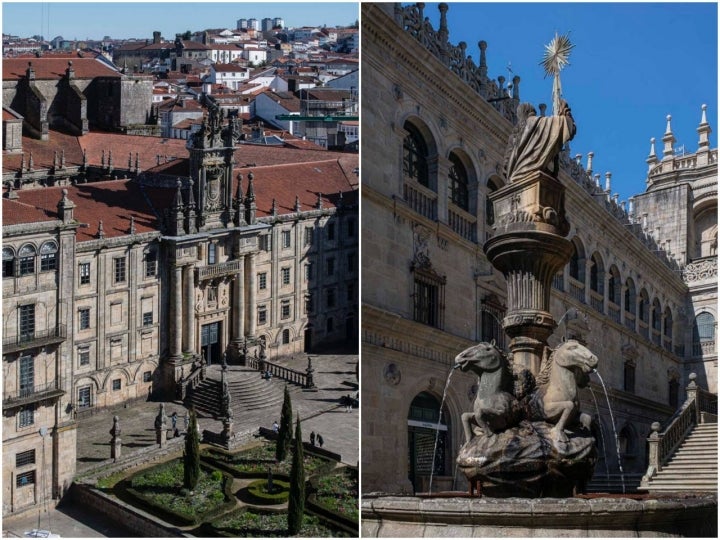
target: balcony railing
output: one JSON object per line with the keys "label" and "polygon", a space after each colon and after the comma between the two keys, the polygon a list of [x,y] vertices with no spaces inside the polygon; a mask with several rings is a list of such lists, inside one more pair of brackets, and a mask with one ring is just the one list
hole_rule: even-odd
{"label": "balcony railing", "polygon": [[640,321],[639,324],[639,332],[642,337],[649,340],[649,332],[648,325],[644,321]]}
{"label": "balcony railing", "polygon": [[600,294],[596,292],[591,290],[590,293],[590,303],[591,307],[600,313],[604,313],[604,303],[603,298]]}
{"label": "balcony railing", "polygon": [[9,392],[4,393],[3,400],[3,410],[20,406],[39,401],[59,397],[65,393],[61,388],[62,386],[61,380],[55,379],[43,384],[34,386],[30,388],[22,388]]}
{"label": "balcony railing", "polygon": [[199,281],[218,278],[237,274],[241,269],[241,260],[237,259],[221,263],[197,268],[196,270]]}
{"label": "balcony railing", "polygon": [[570,285],[569,290],[571,296],[582,303],[585,303],[585,289],[584,284],[580,283],[573,278],[570,278],[569,285]]}
{"label": "balcony railing", "polygon": [[477,219],[466,211],[456,207],[448,208],[448,221],[451,228],[459,235],[467,240],[474,242],[476,239]]}
{"label": "balcony railing", "polygon": [[56,327],[44,330],[4,337],[3,342],[3,353],[11,353],[35,347],[40,347],[63,342],[67,337],[67,332],[66,325],[58,324]]}
{"label": "balcony railing", "polygon": [[611,319],[615,322],[619,324],[621,323],[620,310],[619,306],[613,303],[609,302],[608,305],[608,314]]}
{"label": "balcony railing", "polygon": [[560,291],[564,291],[564,275],[561,273],[553,275],[552,287]]}
{"label": "balcony railing", "polygon": [[406,182],[404,186],[404,199],[413,210],[433,221],[437,219],[437,194],[419,184],[415,185]]}
{"label": "balcony railing", "polygon": [[673,353],[672,338],[665,336],[663,338],[663,348],[667,351]]}
{"label": "balcony railing", "polygon": [[711,355],[716,353],[715,340],[710,340],[706,341],[697,342],[693,343],[693,356],[700,356]]}
{"label": "balcony railing", "polygon": [[625,327],[632,331],[635,331],[635,315],[627,311],[625,311]]}

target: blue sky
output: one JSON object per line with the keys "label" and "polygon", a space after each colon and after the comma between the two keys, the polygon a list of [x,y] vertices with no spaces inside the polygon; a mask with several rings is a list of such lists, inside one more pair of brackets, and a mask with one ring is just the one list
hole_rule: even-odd
{"label": "blue sky", "polygon": [[135,37],[140,38],[152,38],[152,31],[159,30],[166,39],[173,39],[175,34],[190,30],[226,27],[235,29],[237,18],[251,18],[279,17],[284,19],[286,26],[316,25],[321,26],[352,25],[359,17],[359,8],[357,2],[324,2],[316,3],[294,2],[212,2],[204,3],[179,1],[165,2],[126,2],[122,3],[97,1],[76,3],[42,2],[3,2],[3,32],[23,36],[42,35],[48,39],[61,35],[67,39],[101,39],[106,35],[115,38]]}
{"label": "blue sky", "polygon": [[[612,193],[619,193],[621,201],[644,190],[651,136],[656,138],[656,152],[661,156],[667,115],[671,114],[676,148],[684,144],[688,153],[697,150],[698,135],[696,130],[701,118],[701,104],[708,104],[707,117],[712,128],[711,147],[717,147],[718,47],[718,12],[716,3],[451,3],[447,14],[450,42],[454,45],[464,40],[475,62],[479,59],[478,41],[486,40],[489,77],[513,78],[506,68],[510,62],[512,71],[521,77],[520,98],[536,105],[544,101],[551,112],[552,78],[545,79],[540,62],[544,49],[556,32],[569,33],[574,46],[569,65],[561,74],[564,97],[571,106],[578,129],[575,139],[570,143],[572,155],[594,153],[593,170],[602,175],[603,186],[606,171],[612,172]],[[436,30],[439,24],[438,4],[427,3],[424,11]]]}

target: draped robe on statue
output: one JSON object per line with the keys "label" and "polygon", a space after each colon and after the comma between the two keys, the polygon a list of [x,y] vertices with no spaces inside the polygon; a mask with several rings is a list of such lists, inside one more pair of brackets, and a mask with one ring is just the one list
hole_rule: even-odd
{"label": "draped robe on statue", "polygon": [[537,117],[535,109],[528,103],[521,104],[518,108],[518,123],[510,138],[505,158],[505,173],[508,182],[521,182],[539,170],[557,178],[558,169],[557,158],[564,144],[574,137],[576,130],[575,124],[569,108],[565,101],[561,101],[560,113],[556,116],[544,117]]}

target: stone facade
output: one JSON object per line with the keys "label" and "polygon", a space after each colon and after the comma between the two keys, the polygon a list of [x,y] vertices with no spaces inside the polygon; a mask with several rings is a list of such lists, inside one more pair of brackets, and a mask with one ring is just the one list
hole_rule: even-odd
{"label": "stone facade", "polygon": [[[455,457],[464,437],[459,421],[460,413],[470,410],[477,387],[475,377],[455,372],[444,394],[454,356],[473,343],[495,339],[505,349],[509,343],[500,325],[508,306],[504,277],[490,266],[482,247],[494,234],[491,194],[503,187],[503,157],[520,98],[519,78],[510,89],[488,78],[485,57],[487,44],[480,42],[481,58],[476,66],[461,46],[448,44],[444,13],[448,7],[441,3],[441,27],[435,31],[425,22],[421,5],[402,8],[387,4],[362,5],[363,45],[362,237],[363,241],[362,291],[363,489],[366,493],[427,491],[430,473],[434,466],[433,490],[465,488],[464,479],[454,478]],[[570,263],[554,277],[549,309],[559,326],[549,341],[554,348],[564,336],[579,338],[599,357],[599,369],[612,404],[612,420],[599,378],[593,376],[590,390],[581,392],[581,409],[594,416],[593,430],[600,447],[596,478],[620,476],[614,441],[617,431],[625,479],[632,486],[645,470],[645,441],[653,421],[667,421],[680,403],[690,370],[699,369],[692,356],[692,294],[681,274],[686,261],[674,260],[635,209],[628,209],[611,196],[609,182],[604,190],[593,175],[591,154],[586,165],[566,150],[561,156],[560,180],[566,187],[565,202],[574,254]],[[711,357],[704,363],[710,390],[716,392],[716,366]],[[707,304],[717,297],[716,277],[707,277]],[[716,158],[708,158],[703,178],[717,177]],[[681,227],[668,236],[683,242]],[[445,395],[441,419],[436,416]],[[706,200],[717,201],[716,190]],[[433,447],[439,448],[433,465]],[[435,442],[438,419],[441,431]]]}

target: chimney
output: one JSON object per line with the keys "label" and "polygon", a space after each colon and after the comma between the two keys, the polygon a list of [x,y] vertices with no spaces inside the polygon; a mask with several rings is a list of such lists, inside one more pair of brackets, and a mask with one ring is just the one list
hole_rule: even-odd
{"label": "chimney", "polygon": [[159,44],[161,41],[161,32],[157,31],[154,31],[153,34],[153,44]]}

